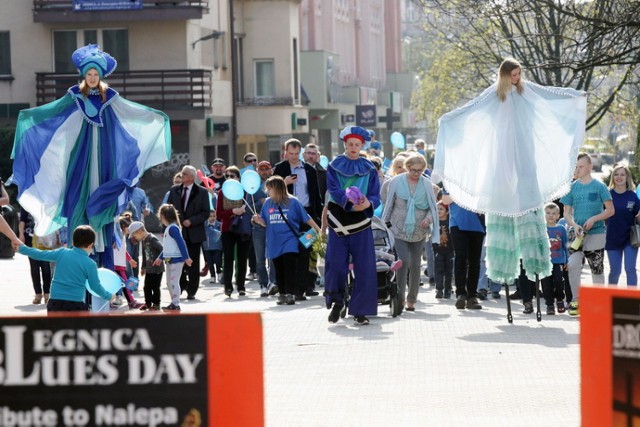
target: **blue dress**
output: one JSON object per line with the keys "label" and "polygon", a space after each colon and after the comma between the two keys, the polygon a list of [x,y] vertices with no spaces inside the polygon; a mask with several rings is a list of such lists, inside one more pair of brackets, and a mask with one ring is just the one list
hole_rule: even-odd
{"label": "blue dress", "polygon": [[35,234],[44,235],[66,226],[73,231],[78,225],[89,224],[97,231],[96,251],[106,253],[102,263],[107,267],[112,264],[111,243],[113,239],[113,223],[120,207],[125,205],[133,188],[147,169],[169,160],[171,149],[169,118],[164,113],[124,99],[114,90],[108,87],[104,103],[97,89],[93,89],[85,99],[77,85],[70,88],[64,97],[45,105],[21,111],[18,120],[12,155],[14,161],[12,182],[18,186],[18,201],[36,220]]}

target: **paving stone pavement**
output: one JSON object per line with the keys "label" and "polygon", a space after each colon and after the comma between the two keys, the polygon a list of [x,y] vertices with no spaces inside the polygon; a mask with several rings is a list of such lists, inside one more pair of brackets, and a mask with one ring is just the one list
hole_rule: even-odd
{"label": "paving stone pavement", "polygon": [[[222,285],[203,279],[195,301],[182,300],[181,306],[184,313],[222,312],[261,312],[264,326],[265,424],[271,426],[529,426],[560,423],[566,426],[580,426],[579,367],[579,319],[568,315],[542,316],[542,322],[537,322],[534,315],[523,315],[521,302],[513,301],[514,323],[507,323],[505,298],[482,301],[483,310],[456,310],[453,300],[435,300],[433,287],[420,288],[416,310],[392,319],[388,307],[379,306],[379,314],[366,326],[355,326],[351,317],[330,325],[327,320],[328,312],[320,296],[289,306],[276,306],[276,297],[261,298],[257,281],[249,282],[246,297],[224,297]],[[0,316],[46,316],[45,306],[30,304],[33,296],[27,257],[16,255],[14,259],[0,259],[0,270],[3,276],[3,297],[0,301]],[[145,316],[145,313],[122,307],[112,315]],[[163,303],[170,301],[164,282],[162,292]],[[590,276],[583,270],[583,281],[590,282]],[[243,366],[230,366],[231,371]]]}

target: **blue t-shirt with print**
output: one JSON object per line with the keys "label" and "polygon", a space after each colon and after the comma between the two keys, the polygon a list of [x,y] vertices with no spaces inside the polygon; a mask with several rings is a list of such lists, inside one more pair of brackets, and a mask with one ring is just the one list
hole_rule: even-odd
{"label": "blue t-shirt with print", "polygon": [[634,191],[627,191],[621,194],[617,193],[612,189],[610,192],[615,210],[615,214],[607,220],[607,232],[605,250],[617,250],[622,249],[630,244],[630,230],[635,221],[636,216],[640,210],[640,200]]}
{"label": "blue t-shirt with print", "polygon": [[[599,180],[593,179],[589,183],[584,184],[577,180],[572,183],[570,192],[560,199],[561,203],[573,207],[573,214],[575,223],[581,226],[590,218],[603,212],[604,208],[603,205],[605,201],[613,199],[606,185]],[[601,234],[606,232],[604,221],[597,221],[588,232],[590,234]]]}
{"label": "blue t-shirt with print", "polygon": [[274,259],[286,253],[298,253],[298,237],[301,224],[306,222],[311,218],[302,205],[295,197],[290,197],[288,205],[280,205],[282,212],[291,226],[295,230],[295,235],[282,218],[277,205],[273,202],[271,198],[266,199],[261,211],[261,216],[266,223],[266,255],[268,259]]}
{"label": "blue t-shirt with print", "polygon": [[460,231],[470,231],[483,233],[487,232],[480,215],[474,212],[465,209],[454,203],[449,205],[450,213],[449,228],[457,227]]}
{"label": "blue t-shirt with print", "polygon": [[567,252],[568,236],[565,227],[561,225],[557,225],[555,226],[547,226],[547,232],[550,243],[550,252],[552,264],[566,264],[568,261],[568,250]]}

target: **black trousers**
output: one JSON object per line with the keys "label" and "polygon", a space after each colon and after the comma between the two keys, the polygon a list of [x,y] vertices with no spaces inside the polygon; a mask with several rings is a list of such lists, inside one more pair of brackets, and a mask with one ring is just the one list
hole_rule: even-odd
{"label": "black trousers", "polygon": [[41,261],[29,258],[30,268],[30,272],[34,290],[36,294],[42,294],[43,292],[46,294],[50,293],[50,288],[52,277],[50,265],[50,261]]}
{"label": "black trousers", "polygon": [[144,280],[144,293],[145,303],[148,307],[152,304],[160,305],[161,299],[161,285],[163,274],[162,272],[158,273],[146,273]]}
{"label": "black trousers", "polygon": [[50,299],[47,304],[47,313],[58,312],[83,311],[88,311],[89,307],[87,303],[83,302],[62,300],[56,299]]}
{"label": "black trousers", "polygon": [[244,291],[247,266],[247,261],[250,245],[250,240],[245,239],[242,235],[231,232],[222,232],[221,237],[224,255],[223,262],[223,274],[225,291],[233,291],[232,281],[234,273],[234,252],[237,257],[237,267],[238,271],[236,277],[236,285],[238,291]]}
{"label": "black trousers", "polygon": [[293,253],[286,253],[272,260],[275,268],[276,284],[280,295],[295,294],[298,290],[298,284],[296,280],[296,270],[288,267],[295,264],[299,254]]}
{"label": "black trousers", "polygon": [[542,279],[542,290],[546,305],[550,306],[554,304],[554,299],[559,302],[564,300],[564,282],[562,264],[553,264],[551,276],[546,277]]}
{"label": "black trousers", "polygon": [[456,296],[464,295],[468,298],[476,297],[480,270],[482,247],[485,233],[461,230],[457,226],[450,229],[455,256],[454,267],[454,272],[456,291]]}
{"label": "black trousers", "polygon": [[200,281],[200,253],[202,242],[192,242],[186,237],[185,241],[189,255],[192,261],[192,265],[188,266],[184,264],[180,280],[180,285],[181,291],[186,291],[188,295],[195,296],[199,287]]}

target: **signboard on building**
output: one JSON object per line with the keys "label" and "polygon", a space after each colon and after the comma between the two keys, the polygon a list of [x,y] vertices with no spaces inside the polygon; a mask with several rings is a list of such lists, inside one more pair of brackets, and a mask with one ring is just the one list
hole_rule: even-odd
{"label": "signboard on building", "polygon": [[376,105],[356,105],[356,125],[367,128],[376,127]]}
{"label": "signboard on building", "polygon": [[260,316],[256,314],[211,314],[205,315],[92,316],[7,318],[0,319],[0,426],[24,425],[131,426],[181,425],[190,420],[192,425],[263,425],[262,341]]}
{"label": "signboard on building", "polygon": [[143,9],[143,0],[73,0],[73,10],[78,12],[85,11],[94,11],[117,10]]}

